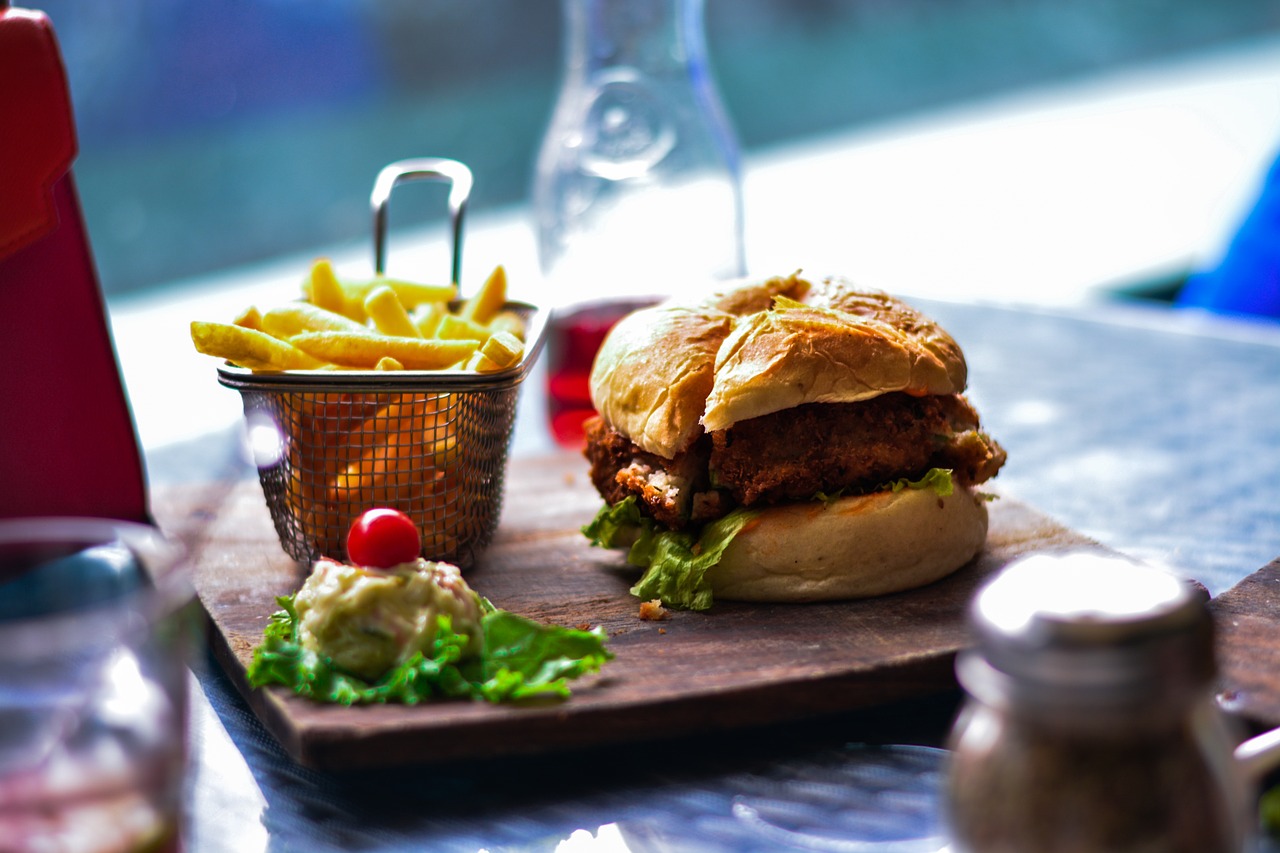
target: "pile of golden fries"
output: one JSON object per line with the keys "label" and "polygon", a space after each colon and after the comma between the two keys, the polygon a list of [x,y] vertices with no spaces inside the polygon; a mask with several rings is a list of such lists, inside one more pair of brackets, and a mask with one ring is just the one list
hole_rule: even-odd
{"label": "pile of golden fries", "polygon": [[303,299],[261,312],[253,306],[228,323],[193,321],[190,332],[197,351],[255,371],[330,369],[425,370],[458,369],[491,372],[518,365],[524,353],[525,323],[520,315],[504,308],[508,297],[505,269],[498,265],[477,293],[451,309],[457,294],[456,286],[420,284],[380,276],[368,281],[344,282],[338,279],[328,258],[316,260],[303,284]]}
{"label": "pile of golden fries", "polygon": [[[467,549],[488,540],[500,495],[490,495],[492,483],[501,483],[507,436],[514,413],[515,388],[482,394],[379,389],[362,394],[303,388],[266,393],[245,390],[246,409],[267,410],[284,440],[282,463],[261,472],[267,499],[287,553],[304,560],[303,550],[341,559],[348,528],[364,510],[377,506],[393,506],[412,516],[422,532],[424,557],[466,562]],[[491,372],[518,365],[525,356],[526,318],[508,307],[505,270],[499,265],[473,297],[458,301],[455,287],[418,284],[381,277],[366,282],[340,282],[327,259],[315,261],[303,285],[303,299],[261,312],[251,307],[230,323],[192,322],[190,331],[197,350],[253,371],[372,370],[416,371],[449,370]]]}

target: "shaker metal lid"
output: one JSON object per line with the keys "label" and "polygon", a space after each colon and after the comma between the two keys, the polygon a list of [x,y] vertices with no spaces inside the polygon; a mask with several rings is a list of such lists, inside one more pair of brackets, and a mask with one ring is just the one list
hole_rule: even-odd
{"label": "shaker metal lid", "polygon": [[1030,556],[1011,564],[978,592],[968,613],[977,641],[976,651],[992,669],[1034,690],[1107,693],[1115,697],[1199,688],[1213,677],[1212,625],[1203,588],[1168,571],[1117,556],[1085,551]]}

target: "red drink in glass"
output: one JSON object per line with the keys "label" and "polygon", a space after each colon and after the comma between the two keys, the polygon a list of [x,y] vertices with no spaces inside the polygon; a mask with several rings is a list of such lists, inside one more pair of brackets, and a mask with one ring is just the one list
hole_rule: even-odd
{"label": "red drink in glass", "polygon": [[553,437],[560,446],[576,450],[582,448],[584,437],[583,423],[596,412],[590,398],[589,378],[595,356],[609,330],[625,315],[656,302],[657,298],[624,298],[585,303],[557,310],[551,320],[548,341],[548,418]]}

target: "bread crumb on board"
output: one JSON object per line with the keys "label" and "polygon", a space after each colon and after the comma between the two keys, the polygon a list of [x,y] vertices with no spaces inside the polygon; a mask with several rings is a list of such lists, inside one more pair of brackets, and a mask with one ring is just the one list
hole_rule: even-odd
{"label": "bread crumb on board", "polygon": [[671,616],[670,612],[664,607],[659,599],[654,599],[647,601],[641,602],[639,609],[639,618],[644,621],[659,621],[669,619]]}

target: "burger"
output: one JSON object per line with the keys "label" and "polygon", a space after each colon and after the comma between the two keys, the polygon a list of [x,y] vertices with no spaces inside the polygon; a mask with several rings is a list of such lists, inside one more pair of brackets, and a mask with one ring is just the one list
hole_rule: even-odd
{"label": "burger", "polygon": [[597,414],[587,421],[585,451],[594,485],[607,504],[582,531],[601,547],[628,547],[628,561],[646,570],[631,593],[676,608],[705,609],[716,599],[763,602],[808,602],[877,596],[922,586],[952,573],[976,556],[986,543],[989,498],[978,489],[1004,465],[1006,452],[980,428],[978,414],[964,396],[968,370],[959,344],[933,321],[887,293],[860,289],[841,277],[810,278],[797,275],[742,281],[697,299],[672,300],[627,315],[607,335],[593,363],[589,385]]}

